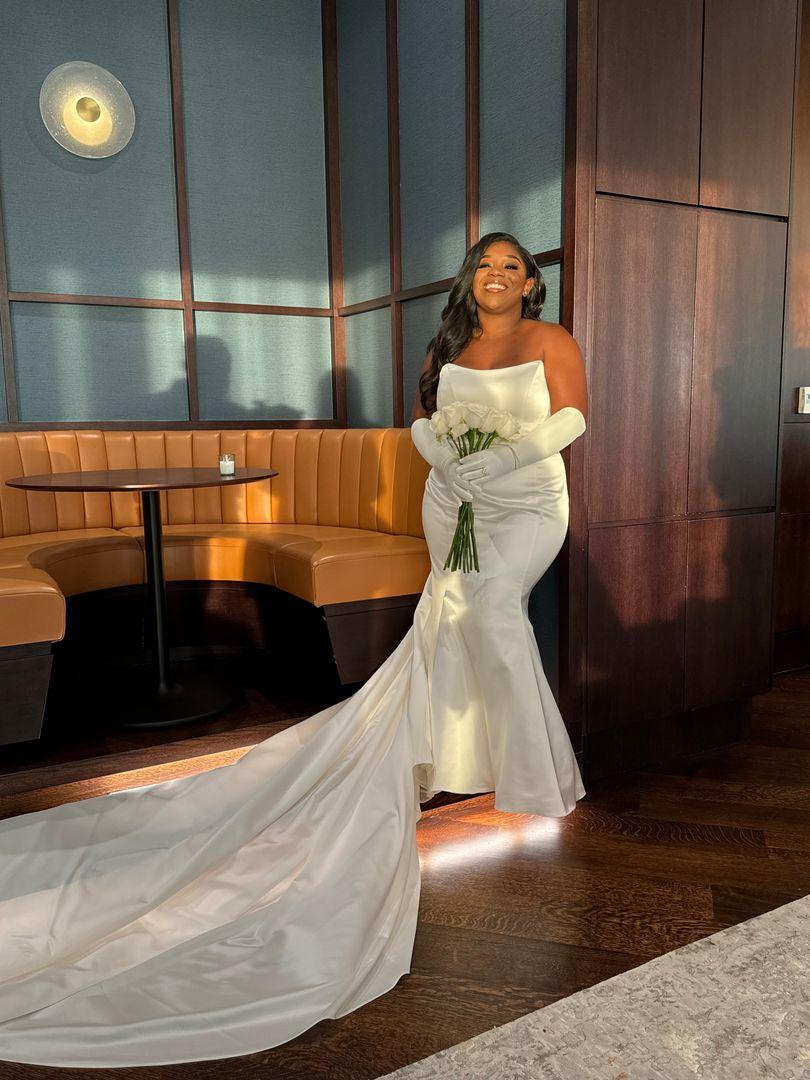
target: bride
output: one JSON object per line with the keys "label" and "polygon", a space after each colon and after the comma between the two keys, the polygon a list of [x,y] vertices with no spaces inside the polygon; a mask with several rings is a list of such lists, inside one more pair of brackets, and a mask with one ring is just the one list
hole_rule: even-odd
{"label": "bride", "polygon": [[[568,736],[542,666],[527,609],[529,592],[558,554],[568,527],[568,492],[561,450],[585,430],[585,370],[577,344],[561,326],[539,322],[546,287],[531,255],[510,233],[488,233],[466,253],[427,353],[412,419],[413,440],[431,466],[423,497],[423,522],[432,567],[409,630],[392,654],[356,693],[256,745],[236,763],[200,774],[31,813],[0,823],[0,1060],[82,1067],[163,1064],[248,1054],[288,1041],[323,1019],[343,1016],[391,989],[410,968],[421,891],[415,830],[423,802],[440,790],[464,793],[494,791],[497,810],[567,816],[585,792]],[[454,400],[484,403],[513,413],[529,433],[460,458],[431,429],[428,416]],[[479,570],[444,570],[461,502],[473,503]]]}

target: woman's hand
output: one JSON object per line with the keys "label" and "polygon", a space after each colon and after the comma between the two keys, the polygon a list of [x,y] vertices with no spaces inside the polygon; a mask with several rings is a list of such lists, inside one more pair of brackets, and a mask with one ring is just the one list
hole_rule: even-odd
{"label": "woman's hand", "polygon": [[441,464],[440,468],[448,484],[456,496],[463,501],[472,501],[475,492],[479,490],[478,486],[460,475],[459,470],[462,462],[454,455]]}
{"label": "woman's hand", "polygon": [[478,451],[464,457],[459,464],[459,477],[469,483],[473,483],[480,491],[480,485],[514,470],[516,465],[516,461],[512,453],[506,445],[501,445],[487,449]]}

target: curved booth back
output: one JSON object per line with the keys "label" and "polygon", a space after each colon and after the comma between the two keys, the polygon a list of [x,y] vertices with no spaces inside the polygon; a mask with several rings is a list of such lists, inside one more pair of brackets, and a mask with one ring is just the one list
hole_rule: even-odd
{"label": "curved booth back", "polygon": [[233,452],[238,466],[268,466],[279,471],[278,477],[252,484],[174,491],[161,494],[163,522],[172,525],[222,523],[291,523],[335,526],[422,537],[421,500],[429,467],[413,446],[409,428],[313,429],[132,430],[66,430],[0,433],[0,536],[89,528],[123,528],[141,525],[141,506],[138,494],[70,493],[56,495],[9,488],[1,481],[16,476],[60,471],[177,467],[217,467],[219,453]]}

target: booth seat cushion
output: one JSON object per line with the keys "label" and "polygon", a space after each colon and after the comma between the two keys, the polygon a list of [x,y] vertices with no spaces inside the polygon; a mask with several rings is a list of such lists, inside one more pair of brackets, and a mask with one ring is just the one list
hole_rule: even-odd
{"label": "booth seat cushion", "polygon": [[[163,561],[167,580],[220,580],[253,581],[272,585],[317,605],[421,592],[431,566],[424,538],[346,527],[305,524],[248,524],[214,523],[210,524],[163,525]],[[143,529],[127,526],[120,531],[143,542]]]}
{"label": "booth seat cushion", "polygon": [[88,528],[24,534],[0,538],[0,568],[22,568],[29,566],[50,576],[64,595],[68,596],[95,590],[143,583],[145,571],[143,552],[136,540],[113,528]]}
{"label": "booth seat cushion", "polygon": [[49,574],[26,565],[9,567],[0,567],[0,647],[15,646],[38,642],[62,640],[65,630],[65,597]]}

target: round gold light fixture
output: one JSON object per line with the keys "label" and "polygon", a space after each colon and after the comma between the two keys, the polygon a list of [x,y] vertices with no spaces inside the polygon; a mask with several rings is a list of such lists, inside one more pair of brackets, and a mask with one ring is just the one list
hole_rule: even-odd
{"label": "round gold light fixture", "polygon": [[85,61],[73,61],[61,65],[50,72],[43,82],[39,97],[39,105],[42,118],[49,133],[58,144],[72,153],[87,158],[102,158],[112,156],[124,148],[131,139],[135,124],[134,108],[128,92],[114,75],[100,66]]}

